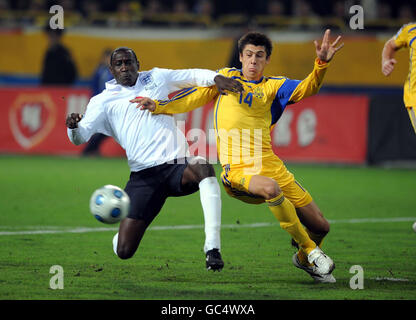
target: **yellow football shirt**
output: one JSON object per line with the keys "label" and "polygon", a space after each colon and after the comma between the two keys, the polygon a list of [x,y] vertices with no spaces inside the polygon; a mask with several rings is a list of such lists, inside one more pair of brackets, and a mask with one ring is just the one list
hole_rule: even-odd
{"label": "yellow football shirt", "polygon": [[[316,58],[313,71],[302,81],[289,79],[283,76],[269,77],[263,77],[258,81],[250,81],[244,77],[241,70],[233,68],[225,68],[218,71],[222,75],[235,79],[243,84],[244,93],[230,93],[220,96],[215,86],[206,88],[201,87],[184,89],[169,100],[157,101],[154,113],[165,113],[170,114],[187,112],[202,106],[215,99],[214,108],[214,127],[217,139],[217,150],[222,167],[229,166],[233,169],[245,169],[247,174],[263,174],[267,176],[272,175],[271,171],[282,171],[281,177],[285,175],[287,170],[281,161],[273,152],[270,132],[282,114],[287,105],[297,102],[304,98],[317,93],[321,86],[328,63],[323,63]],[[293,179],[292,175],[287,179]]]}
{"label": "yellow football shirt", "polygon": [[406,107],[416,107],[416,52],[414,51],[416,48],[416,22],[415,22],[404,25],[398,32],[394,38],[395,45],[399,48],[409,48],[409,71],[404,86],[404,102]]}

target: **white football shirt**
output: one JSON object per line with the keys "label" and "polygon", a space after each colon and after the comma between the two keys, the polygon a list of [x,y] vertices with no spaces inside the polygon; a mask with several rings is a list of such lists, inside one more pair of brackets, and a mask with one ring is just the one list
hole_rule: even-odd
{"label": "white football shirt", "polygon": [[188,145],[184,135],[176,125],[172,115],[154,115],[146,110],[139,110],[136,103],[132,103],[128,101],[138,96],[164,100],[168,99],[168,95],[173,92],[184,88],[196,86],[211,86],[215,84],[214,79],[218,74],[210,70],[198,69],[175,70],[155,68],[151,70],[140,72],[135,85],[131,87],[119,85],[114,79],[106,83],[106,87],[103,92],[91,98],[84,115],[77,128],[73,129],[67,128],[68,137],[73,144],[79,145],[88,141],[93,134],[100,133],[113,137],[121,146],[125,150],[130,170],[134,172],[162,164],[175,159],[182,158],[188,155]]}

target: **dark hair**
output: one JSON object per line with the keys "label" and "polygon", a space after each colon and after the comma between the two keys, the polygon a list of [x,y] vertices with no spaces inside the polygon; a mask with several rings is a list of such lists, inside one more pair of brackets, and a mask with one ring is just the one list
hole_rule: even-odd
{"label": "dark hair", "polygon": [[262,33],[256,32],[248,32],[239,39],[238,44],[239,53],[242,54],[244,47],[249,44],[256,46],[264,46],[264,47],[266,51],[266,57],[270,56],[272,52],[272,43],[269,37]]}
{"label": "dark hair", "polygon": [[137,57],[135,53],[131,48],[125,47],[119,47],[112,51],[110,59],[110,65],[112,65],[115,54],[121,51],[124,52],[131,52],[136,62],[138,62],[138,61]]}

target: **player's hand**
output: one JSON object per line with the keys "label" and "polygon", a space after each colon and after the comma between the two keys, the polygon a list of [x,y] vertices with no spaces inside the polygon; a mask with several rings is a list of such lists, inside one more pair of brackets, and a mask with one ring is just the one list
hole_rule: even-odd
{"label": "player's hand", "polygon": [[331,30],[327,29],[324,34],[321,45],[315,39],[314,43],[316,48],[316,52],[317,56],[321,61],[328,62],[332,59],[336,52],[340,50],[344,45],[344,43],[342,43],[337,47],[338,44],[342,36],[338,36],[336,40],[332,43],[330,43],[330,31]]}
{"label": "player's hand", "polygon": [[82,118],[84,116],[77,113],[71,113],[66,119],[66,126],[71,129],[74,129],[78,127],[78,123]]}
{"label": "player's hand", "polygon": [[244,91],[243,85],[238,81],[234,79],[226,77],[221,75],[217,75],[214,79],[215,82],[218,90],[220,94],[227,95],[226,90],[236,93],[243,93]]}
{"label": "player's hand", "polygon": [[151,112],[155,111],[156,107],[156,106],[155,102],[151,99],[147,97],[137,97],[129,101],[132,103],[138,103],[137,108],[140,108],[140,110],[148,110]]}
{"label": "player's hand", "polygon": [[392,72],[394,69],[394,65],[398,62],[394,59],[387,59],[389,60],[384,61],[382,65],[382,72],[385,76],[389,76]]}

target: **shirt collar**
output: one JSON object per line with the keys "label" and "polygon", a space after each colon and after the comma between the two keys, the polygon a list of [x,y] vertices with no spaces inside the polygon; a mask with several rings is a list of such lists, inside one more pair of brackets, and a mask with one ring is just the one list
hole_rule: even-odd
{"label": "shirt collar", "polygon": [[115,79],[110,80],[105,83],[105,86],[108,91],[120,91],[124,89],[127,90],[137,89],[139,82],[139,75],[136,80],[136,82],[134,86],[124,86],[120,84],[117,83]]}
{"label": "shirt collar", "polygon": [[248,80],[248,79],[244,77],[242,70],[243,69],[238,69],[239,73],[240,71],[241,80],[247,83],[258,84],[262,82],[264,78],[264,76],[262,76],[259,80],[255,81],[257,80]]}

